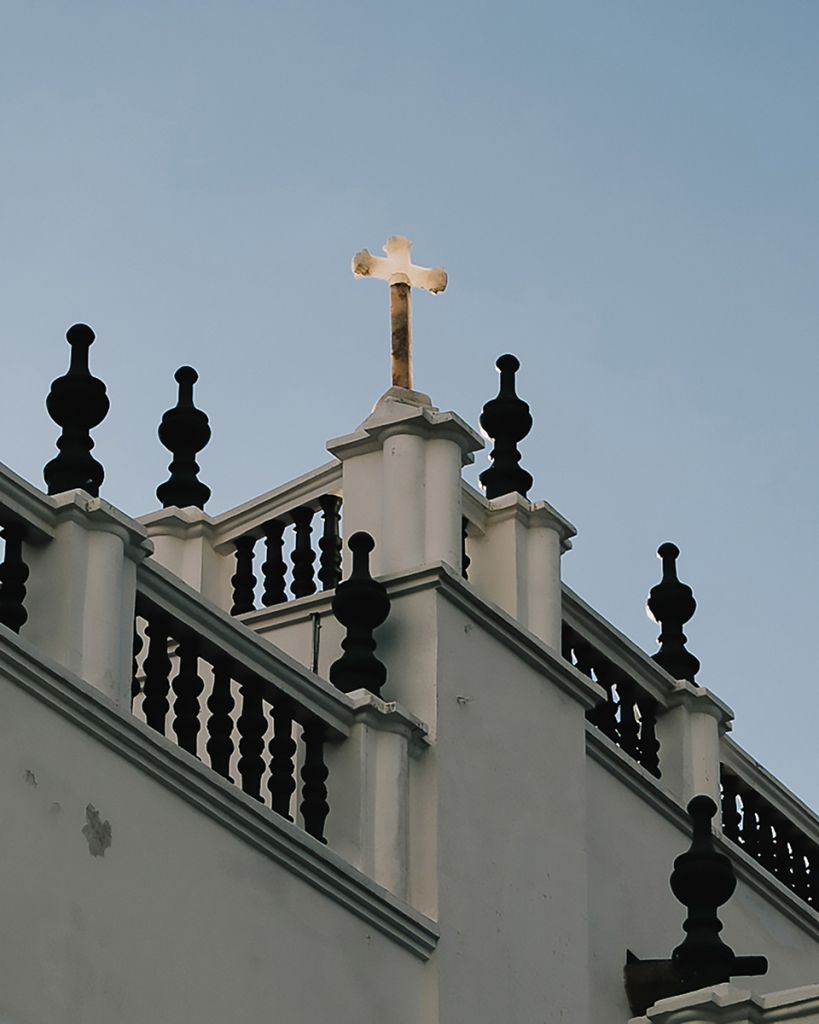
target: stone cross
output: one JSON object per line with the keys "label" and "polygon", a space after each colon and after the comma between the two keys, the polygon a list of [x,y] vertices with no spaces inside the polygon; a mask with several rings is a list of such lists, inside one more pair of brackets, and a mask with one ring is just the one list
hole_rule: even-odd
{"label": "stone cross", "polygon": [[427,269],[411,263],[411,241],[403,236],[391,236],[383,247],[387,257],[374,257],[365,249],[357,253],[352,259],[352,271],[356,277],[371,277],[386,281],[390,284],[391,339],[391,366],[393,386],[412,389],[410,288],[419,287],[436,294],[445,290],[447,283],[447,273],[441,268]]}

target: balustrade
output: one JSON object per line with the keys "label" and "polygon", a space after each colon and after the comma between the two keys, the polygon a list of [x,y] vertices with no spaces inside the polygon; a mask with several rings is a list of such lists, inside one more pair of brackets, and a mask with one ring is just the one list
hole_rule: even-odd
{"label": "balustrade", "polygon": [[778,808],[728,765],[721,763],[720,770],[722,801],[722,824],[724,835],[751,856],[775,877],[813,908],[819,907],[819,891],[814,879],[819,869],[819,845]]}
{"label": "balustrade", "polygon": [[564,622],[562,629],[562,656],[606,691],[606,699],[586,713],[587,719],[635,761],[656,777],[660,778],[659,745],[656,734],[657,701],[634,678],[615,664],[576,630]]}
{"label": "balustrade", "polygon": [[[315,593],[320,583],[322,590],[333,590],[341,577],[341,496],[326,494],[265,522],[259,527],[235,539],[236,569],[231,581],[233,589],[231,614],[239,614],[257,609],[257,579],[253,572],[257,541],[264,539],[265,557],[261,566],[262,580],[261,606],[270,607],[288,600],[288,590],[295,599]],[[322,528],[316,543],[313,539],[315,518],[320,512]],[[290,573],[285,556],[289,547],[290,553]]]}
{"label": "balustrade", "polygon": [[[338,726],[307,700],[300,701],[284,686],[279,687],[269,674],[256,670],[215,638],[213,628],[194,629],[191,622],[192,609],[176,616],[165,601],[158,601],[140,588],[137,594],[134,657],[133,713],[151,727],[207,764],[220,775],[288,820],[295,821],[297,808],[305,831],[324,843],[324,824],[329,810],[323,744]],[[301,787],[299,795],[296,770],[300,767]]]}

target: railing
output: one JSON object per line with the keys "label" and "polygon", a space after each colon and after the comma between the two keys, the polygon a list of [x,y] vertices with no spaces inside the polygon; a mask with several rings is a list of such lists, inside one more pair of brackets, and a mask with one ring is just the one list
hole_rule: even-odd
{"label": "railing", "polygon": [[721,747],[722,828],[725,835],[810,906],[819,909],[819,824],[812,812],[775,779],[751,759],[738,745],[725,738]]}
{"label": "railing", "polygon": [[[324,843],[324,824],[329,810],[324,745],[327,738],[347,735],[349,712],[342,696],[247,629],[182,586],[166,571],[148,563],[139,567],[134,644],[132,710],[150,726],[210,766],[230,782],[237,780],[242,790],[291,822],[299,815],[305,831]],[[298,794],[297,765],[302,784]]]}
{"label": "railing", "polygon": [[[220,516],[216,521],[216,545],[227,554],[234,552],[235,572],[232,578],[231,613],[235,615],[278,604],[315,593],[320,586],[322,590],[332,590],[340,580],[342,543],[341,512],[342,508],[340,463],[331,463],[253,502]],[[255,564],[258,548],[263,540],[264,557],[260,567],[261,581],[257,578]],[[321,529],[317,539],[313,538],[315,517],[321,515]]]}
{"label": "railing", "polygon": [[29,618],[25,607],[26,587],[29,573],[24,544],[46,544],[54,535],[55,512],[49,498],[0,463],[0,537],[3,549],[3,558],[0,564],[0,622],[17,633]]}
{"label": "railing", "polygon": [[663,696],[671,687],[665,683],[664,674],[649,657],[598,615],[566,586],[563,587],[562,653],[564,658],[605,690],[607,698],[587,713],[587,719],[631,758],[657,778],[661,777],[659,744],[656,734],[657,711],[664,705]]}

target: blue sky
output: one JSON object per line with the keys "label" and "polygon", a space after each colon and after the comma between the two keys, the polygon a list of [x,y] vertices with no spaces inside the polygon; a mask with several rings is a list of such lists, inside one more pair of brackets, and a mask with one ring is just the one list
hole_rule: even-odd
{"label": "blue sky", "polygon": [[563,564],[566,581],[650,652],[657,630],[643,615],[644,594],[660,576],[654,549],[667,538],[682,547],[681,570],[700,601],[688,644],[704,663],[699,679],[735,707],[735,737],[807,801],[819,805],[815,744],[819,678],[812,647],[819,610],[817,381],[819,170],[817,37],[819,8],[812,0],[647,2],[339,3],[6,0],[0,7],[0,287],[6,389],[0,411],[4,462],[39,485],[57,433],[42,405],[50,380],[66,368],[65,328],[86,321],[98,332],[91,365],[108,386],[113,409],[94,436],[107,474],[102,495],[134,515],[151,509],[169,457],[156,438],[158,419],[174,398],[173,371],[186,362],[200,370],[197,400],[210,416],[215,438],[200,460],[216,513],[325,461],[324,442],[355,427],[388,384],[387,298],[381,286],[352,280],[351,254],[400,232],[414,239],[417,262],[447,267],[451,285],[442,297],[419,296],[413,307],[416,385],[473,422],[496,387],[495,357],[510,350],[521,358],[520,388],[536,420],[522,451],[536,482],[531,496],[548,500],[577,525],[580,534]]}

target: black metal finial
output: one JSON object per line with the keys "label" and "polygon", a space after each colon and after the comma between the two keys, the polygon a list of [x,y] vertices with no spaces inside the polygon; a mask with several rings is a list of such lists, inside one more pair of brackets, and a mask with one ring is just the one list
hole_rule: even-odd
{"label": "black metal finial", "polygon": [[659,999],[727,982],[734,976],[761,975],[767,972],[768,964],[765,956],[737,956],[720,937],[722,927],[717,910],[728,901],[736,888],[736,876],[730,859],[716,850],[710,822],[717,811],[717,804],[708,795],[697,795],[689,803],[687,809],[692,822],[693,834],[690,848],[675,859],[670,884],[673,894],[689,910],[683,928],[687,936],[674,950],[670,960],[641,960],[628,952],[625,973],[626,988],[632,1012],[640,1016]]}
{"label": "black metal finial", "polygon": [[674,895],[687,909],[688,915],[683,925],[686,936],[682,943],[674,949],[672,956],[685,978],[698,988],[728,981],[736,958],[732,950],[720,937],[722,927],[717,910],[730,899],[736,887],[736,877],[730,860],[714,848],[711,821],[718,808],[715,802],[707,795],[698,795],[690,801],[687,808],[693,827],[691,847],[675,859],[669,885]]}
{"label": "black metal finial", "polygon": [[90,453],[94,445],[89,431],[100,424],[109,410],[110,404],[104,383],[90,374],[88,363],[88,351],[96,336],[91,328],[83,324],[76,324],[67,331],[66,338],[71,348],[70,366],[66,374],[53,381],[45,404],[53,421],[63,429],[57,444],[60,453],[43,468],[49,495],[80,488],[97,497],[104,477],[103,467]]}
{"label": "black metal finial", "polygon": [[164,507],[176,506],[181,508],[193,506],[203,509],[211,494],[210,488],[198,479],[199,467],[194,456],[207,445],[211,435],[207,414],[194,407],[193,399],[193,387],[198,379],[198,374],[192,367],[184,366],[175,371],[175,379],[179,386],[177,405],[164,413],[158,431],[160,441],[173,455],[169,468],[171,476],[157,488],[156,494]]}
{"label": "black metal finial", "polygon": [[679,548],[674,543],[663,543],[657,553],[663,564],[663,575],[660,583],[651,588],[647,602],[647,610],[651,619],[662,627],[658,640],[661,649],[651,657],[675,679],[693,681],[700,667],[700,661],[685,648],[687,638],[682,628],[693,616],[697,606],[691,588],[677,578],[676,560],[680,553]]}
{"label": "black metal finial", "polygon": [[533,482],[532,476],[519,465],[521,457],[516,445],[531,431],[532,421],[528,404],[515,393],[515,375],[520,366],[519,360],[513,355],[505,354],[498,358],[496,365],[500,373],[500,386],[498,396],[485,404],[480,419],[481,427],[495,443],[490,455],[491,465],[480,474],[480,481],[489,499],[516,492],[525,497]]}
{"label": "black metal finial", "polygon": [[337,585],[332,604],[333,613],[340,623],[346,627],[346,638],[342,641],[343,655],[330,667],[330,680],[340,691],[347,692],[363,687],[378,696],[386,680],[386,668],[375,656],[376,643],[372,632],[387,619],[390,607],[390,601],[384,585],[370,577],[369,556],[375,545],[372,537],[364,532],[357,532],[349,539],[348,545],[353,554],[352,570],[348,579]]}

